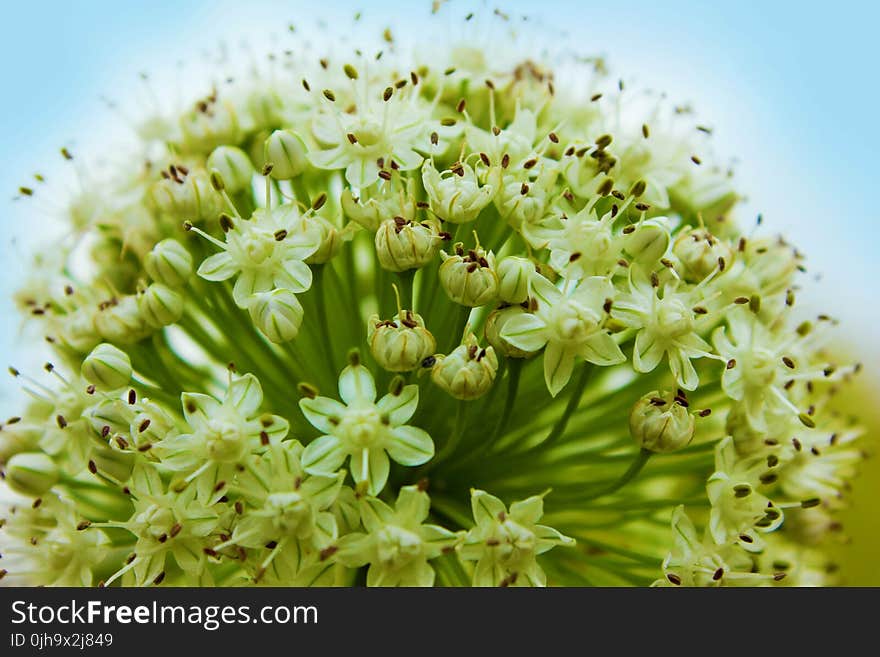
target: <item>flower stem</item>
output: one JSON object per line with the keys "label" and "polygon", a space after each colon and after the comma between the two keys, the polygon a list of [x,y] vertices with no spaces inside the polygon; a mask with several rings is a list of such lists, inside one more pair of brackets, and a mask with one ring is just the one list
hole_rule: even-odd
{"label": "flower stem", "polygon": [[642,448],[625,473],[614,483],[604,488],[581,499],[585,501],[594,500],[613,493],[622,488],[636,477],[647,463],[650,458],[655,452]]}
{"label": "flower stem", "polygon": [[415,268],[410,270],[406,270],[397,274],[398,282],[399,280],[402,307],[405,309],[414,310],[413,285],[413,281],[415,274]]}
{"label": "flower stem", "polygon": [[562,415],[553,427],[545,439],[529,448],[527,452],[548,447],[553,444],[563,435],[572,416],[578,407],[584,392],[587,384],[591,378],[594,368],[589,362],[585,362],[582,367],[581,374],[572,391],[571,396]]}
{"label": "flower stem", "polygon": [[320,327],[319,331],[324,352],[331,374],[337,371],[334,361],[332,345],[326,305],[326,296],[325,273],[326,265],[321,264],[314,267],[314,274],[315,278],[314,283],[316,290],[315,301]]}
{"label": "flower stem", "polygon": [[454,428],[452,433],[449,439],[435,458],[429,465],[429,470],[438,464],[450,457],[455,451],[462,438],[465,426],[466,412],[468,407],[466,400],[460,400],[457,406]]}

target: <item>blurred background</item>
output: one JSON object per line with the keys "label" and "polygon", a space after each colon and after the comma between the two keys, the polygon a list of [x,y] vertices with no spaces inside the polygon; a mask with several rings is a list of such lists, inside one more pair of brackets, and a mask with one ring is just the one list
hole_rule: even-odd
{"label": "blurred background", "polygon": [[[880,422],[880,342],[876,338],[880,324],[880,256],[880,206],[875,197],[880,131],[877,124],[880,4],[864,0],[707,3],[635,0],[625,3],[567,1],[472,3],[451,1],[444,11],[460,17],[469,7],[489,13],[497,6],[513,17],[528,13],[548,36],[563,32],[587,54],[605,56],[612,73],[632,83],[666,91],[672,102],[692,105],[703,123],[712,127],[718,155],[736,161],[738,190],[749,197],[738,217],[745,223],[762,212],[767,232],[783,232],[807,255],[809,270],[798,302],[841,319],[835,350],[866,365],[858,388],[847,402],[869,427],[868,447],[873,451]],[[20,185],[32,185],[37,171],[50,181],[62,146],[94,154],[110,148],[127,124],[107,109],[103,97],[131,107],[141,71],[161,80],[174,70],[174,95],[182,92],[205,52],[222,40],[235,45],[245,40],[257,46],[284,33],[290,23],[306,25],[321,19],[343,36],[355,11],[364,9],[363,23],[376,34],[391,21],[404,36],[431,37],[423,23],[432,8],[429,0],[306,3],[294,0],[165,0],[137,1],[83,0],[79,2],[39,1],[5,4],[0,39],[0,84],[5,102],[0,103],[0,261],[5,265],[0,287],[0,358],[6,363],[37,370],[46,357],[24,332],[10,299],[29,263],[28,252],[54,228],[28,204],[14,198]],[[880,497],[880,460],[868,459],[843,522],[852,543],[837,550],[846,584],[880,586],[880,517],[875,506]],[[13,414],[20,394],[11,378],[0,383],[0,417]],[[159,97],[173,91],[155,84]],[[51,210],[52,198],[40,200]]]}

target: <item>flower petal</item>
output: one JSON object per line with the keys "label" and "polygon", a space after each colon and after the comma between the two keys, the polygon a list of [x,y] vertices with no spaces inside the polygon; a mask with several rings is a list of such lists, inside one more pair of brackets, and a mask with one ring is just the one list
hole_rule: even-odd
{"label": "flower petal", "polygon": [[399,395],[388,394],[381,398],[376,405],[381,414],[387,414],[391,426],[399,426],[405,424],[413,415],[418,407],[419,397],[419,385],[408,385],[404,387]]}
{"label": "flower petal", "polygon": [[533,314],[521,313],[510,318],[502,326],[501,337],[515,347],[524,351],[531,352],[539,350],[547,343],[546,330],[546,324],[543,319]]}
{"label": "flower petal", "polygon": [[387,445],[388,454],[397,463],[407,466],[415,466],[423,464],[432,458],[435,450],[433,442],[429,434],[420,428],[409,426],[400,426],[391,430],[391,436]]}
{"label": "flower petal", "polygon": [[550,393],[554,397],[563,389],[570,379],[574,366],[575,356],[574,352],[565,349],[556,342],[549,342],[544,352],[544,368],[545,382]]}
{"label": "flower petal", "polygon": [[603,331],[599,331],[588,338],[581,346],[578,351],[578,355],[590,362],[602,366],[609,366],[619,364],[627,359],[611,335]]}
{"label": "flower petal", "polygon": [[198,268],[197,273],[201,278],[211,281],[221,281],[229,279],[239,271],[239,267],[227,251],[223,251],[205,259]]}
{"label": "flower petal", "polygon": [[417,527],[427,518],[430,508],[430,500],[427,494],[416,486],[406,486],[401,488],[395,506],[395,517],[400,525],[406,527]]}
{"label": "flower petal", "polygon": [[390,464],[388,456],[383,449],[369,449],[365,448],[352,454],[351,459],[351,473],[355,482],[359,484],[363,482],[367,482],[367,492],[374,496],[379,494],[386,484],[390,470]]}
{"label": "flower petal", "polygon": [[284,261],[283,266],[274,272],[273,282],[276,287],[286,289],[296,294],[305,292],[312,286],[312,272],[309,266],[297,259],[290,258]]}
{"label": "flower petal", "polygon": [[314,399],[304,398],[299,401],[299,405],[303,414],[312,425],[321,431],[330,434],[338,424],[345,411],[345,406],[336,400],[324,397],[318,397]]}
{"label": "flower petal", "polygon": [[263,400],[263,394],[260,382],[253,374],[248,373],[242,376],[233,378],[226,395],[226,402],[230,403],[240,412],[243,417],[249,418],[256,414]]}
{"label": "flower petal", "polygon": [[358,402],[365,403],[371,403],[375,401],[376,395],[375,383],[372,375],[367,368],[361,365],[350,365],[343,370],[339,377],[339,392],[342,399],[346,404],[351,405]]}
{"label": "flower petal", "polygon": [[544,511],[543,502],[543,496],[539,495],[535,495],[523,500],[512,503],[510,507],[510,515],[513,520],[520,524],[528,526],[536,524],[543,515]]}
{"label": "flower petal", "polygon": [[194,393],[184,392],[181,396],[182,407],[185,419],[190,426],[195,429],[207,422],[209,418],[215,415],[221,407],[221,403],[212,397],[201,393]]}
{"label": "flower petal", "polygon": [[500,499],[481,490],[475,489],[471,491],[471,505],[475,523],[478,525],[493,523],[498,521],[500,516],[507,513],[507,509]]}
{"label": "flower petal", "polygon": [[638,372],[645,373],[653,371],[657,366],[661,360],[665,352],[665,346],[662,341],[653,332],[646,330],[641,330],[636,336],[633,353],[633,367]]}
{"label": "flower petal", "polygon": [[302,458],[302,467],[311,474],[333,475],[342,465],[348,453],[337,437],[330,435],[320,437],[307,445],[303,451]]}

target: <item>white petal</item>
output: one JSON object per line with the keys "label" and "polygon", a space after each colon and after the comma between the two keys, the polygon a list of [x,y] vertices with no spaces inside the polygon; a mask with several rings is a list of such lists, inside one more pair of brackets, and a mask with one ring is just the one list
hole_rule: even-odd
{"label": "white petal", "polygon": [[396,462],[406,466],[415,466],[423,464],[432,458],[435,450],[433,442],[429,434],[423,430],[413,426],[401,426],[393,429],[386,447],[391,458]]}
{"label": "white petal", "polygon": [[223,251],[206,258],[200,265],[197,272],[200,277],[210,281],[221,281],[229,279],[239,271],[239,267],[227,251]]}
{"label": "white petal", "polygon": [[337,401],[326,397],[318,397],[314,399],[304,398],[300,400],[299,405],[301,410],[308,421],[315,427],[321,431],[330,434],[338,424],[346,409],[344,405]]}
{"label": "white petal", "polygon": [[386,395],[377,402],[377,407],[381,413],[388,415],[391,426],[399,426],[405,424],[413,415],[418,407],[419,399],[419,385],[406,385],[402,390],[400,394],[396,396],[391,394]]}
{"label": "white petal", "polygon": [[361,365],[350,365],[343,370],[339,377],[339,392],[342,399],[346,404],[350,405],[357,402],[364,402],[371,403],[375,401],[376,395],[375,383],[372,375],[367,368]]}
{"label": "white petal", "polygon": [[302,467],[311,474],[332,475],[341,467],[347,456],[347,452],[337,437],[328,435],[318,438],[305,447],[302,456]]}

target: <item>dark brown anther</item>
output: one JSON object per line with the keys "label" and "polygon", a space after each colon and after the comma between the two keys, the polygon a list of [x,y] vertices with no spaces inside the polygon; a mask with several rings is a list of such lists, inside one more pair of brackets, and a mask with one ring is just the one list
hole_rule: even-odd
{"label": "dark brown anther", "polygon": [[597,101],[601,98],[603,94],[599,93],[595,93],[597,94],[592,95],[590,100],[593,102]]}
{"label": "dark brown anther", "polygon": [[56,422],[59,428],[63,429],[67,427],[67,424],[68,426],[66,419],[60,414],[56,416]]}
{"label": "dark brown anther", "polygon": [[389,181],[391,180],[392,176],[391,172],[385,171],[379,171],[378,176],[384,180]]}
{"label": "dark brown anther", "polygon": [[501,129],[497,126],[493,126],[492,129],[493,135],[497,137],[498,136],[500,135]]}
{"label": "dark brown anther", "polygon": [[732,358],[727,361],[726,365],[726,369],[728,370],[733,369],[736,365],[736,360]]}
{"label": "dark brown anther", "polygon": [[93,474],[97,474],[97,467],[94,462],[94,461],[90,460],[87,465],[89,472]]}
{"label": "dark brown anther", "polygon": [[699,165],[702,163],[700,158],[698,156],[694,155],[690,158],[694,164]]}
{"label": "dark brown anther", "polygon": [[559,139],[555,132],[551,132],[548,134],[548,138],[552,143],[557,144],[559,143]]}
{"label": "dark brown anther", "polygon": [[651,272],[650,279],[652,287],[656,288],[659,287],[659,277],[657,273],[658,272]]}
{"label": "dark brown anther", "polygon": [[319,556],[320,561],[325,561],[334,555],[338,551],[338,547],[334,546],[329,546],[320,551]]}
{"label": "dark brown anther", "polygon": [[509,156],[506,152],[502,157],[501,161],[501,165],[503,169],[504,169],[508,168],[510,160]]}
{"label": "dark brown anther", "polygon": [[145,432],[149,427],[151,423],[151,419],[144,419],[140,424],[138,428],[138,432],[141,433]]}
{"label": "dark brown anther", "polygon": [[335,102],[336,98],[334,93],[330,90],[329,89],[325,89],[324,91],[323,89],[323,94],[326,99],[332,102]]}
{"label": "dark brown anther", "polygon": [[127,400],[129,405],[133,405],[136,403],[137,397],[136,392],[134,389],[130,389],[128,393]]}
{"label": "dark brown anther", "polygon": [[421,363],[421,367],[426,368],[432,368],[436,362],[436,358],[433,356],[427,356]]}
{"label": "dark brown anther", "polygon": [[712,413],[711,409],[707,408],[708,409],[703,409],[698,412],[698,416],[701,417],[707,417]]}
{"label": "dark brown anther", "polygon": [[178,522],[177,522],[171,527],[170,532],[170,536],[173,538],[177,536],[180,532],[182,529],[182,525]]}
{"label": "dark brown anther", "polygon": [[528,160],[523,164],[523,168],[528,169],[530,169],[537,165],[537,158],[533,158]]}
{"label": "dark brown anther", "polygon": [[86,393],[93,396],[96,391],[96,389],[95,385],[91,384],[86,387]]}
{"label": "dark brown anther", "polygon": [[521,186],[520,192],[523,196],[528,194],[529,190],[530,189],[528,184],[524,183]]}
{"label": "dark brown anther", "polygon": [[666,577],[669,582],[676,586],[680,586],[682,581],[679,576],[672,573],[667,573]]}
{"label": "dark brown anther", "polygon": [[718,568],[713,574],[712,578],[715,582],[719,580],[723,577],[724,573],[724,572],[723,568]]}

